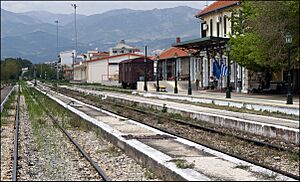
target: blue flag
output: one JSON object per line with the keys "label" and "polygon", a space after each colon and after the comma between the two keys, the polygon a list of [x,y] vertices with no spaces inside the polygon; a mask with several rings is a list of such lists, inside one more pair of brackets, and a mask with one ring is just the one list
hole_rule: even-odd
{"label": "blue flag", "polygon": [[222,60],[221,71],[221,75],[224,76],[226,76],[228,71],[228,69],[223,59]]}
{"label": "blue flag", "polygon": [[213,75],[216,76],[217,79],[220,79],[220,67],[218,62],[215,58],[213,64]]}

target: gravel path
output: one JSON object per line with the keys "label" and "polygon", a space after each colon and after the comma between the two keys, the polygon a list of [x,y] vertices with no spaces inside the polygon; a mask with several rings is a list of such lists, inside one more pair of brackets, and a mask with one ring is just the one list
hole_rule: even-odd
{"label": "gravel path", "polygon": [[[55,114],[60,122],[62,126],[64,126],[75,140],[76,140],[98,165],[107,175],[111,180],[116,181],[153,181],[161,180],[146,168],[137,163],[135,160],[126,155],[123,151],[116,147],[112,144],[104,139],[100,134],[100,130],[90,124],[86,121],[73,114],[66,110],[63,115]],[[46,100],[43,101],[48,103],[48,109],[50,109],[52,113],[60,112],[65,109],[61,108],[61,106],[55,105]]]}
{"label": "gravel path", "polygon": [[100,181],[102,179],[76,148],[58,128],[54,126],[50,119],[44,115],[38,118],[33,116],[29,117],[27,110],[27,107],[24,102],[24,97],[21,97],[21,108],[20,133],[21,137],[20,139],[21,143],[19,153],[20,157],[19,168],[19,180],[31,180],[35,181],[46,180],[60,180],[64,181],[67,180],[76,181],[95,180]]}
{"label": "gravel path", "polygon": [[85,131],[81,130],[69,129],[69,131],[76,140],[89,154],[98,164],[101,167],[111,180],[116,181],[146,181],[159,180],[154,174],[150,172],[145,168],[138,164],[136,161],[129,157],[122,151],[111,144],[104,140],[93,131]]}
{"label": "gravel path", "polygon": [[1,181],[8,181],[12,179],[13,158],[14,139],[15,129],[14,131],[15,115],[15,109],[16,103],[13,103],[11,107],[6,108],[6,110],[2,112],[7,112],[7,115],[1,115]]}

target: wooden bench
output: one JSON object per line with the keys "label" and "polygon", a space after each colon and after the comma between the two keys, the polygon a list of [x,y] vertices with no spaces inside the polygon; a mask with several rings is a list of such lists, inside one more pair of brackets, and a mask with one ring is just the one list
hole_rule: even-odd
{"label": "wooden bench", "polygon": [[261,91],[265,94],[272,93],[276,93],[278,85],[276,84],[278,83],[271,83],[269,87],[269,88],[264,89]]}
{"label": "wooden bench", "polygon": [[159,91],[163,92],[167,92],[167,90],[165,86],[161,85],[159,87]]}
{"label": "wooden bench", "polygon": [[[166,86],[162,85],[159,85],[159,91],[162,92],[167,92],[167,90]],[[157,87],[157,85],[155,83],[153,84],[156,89]]]}

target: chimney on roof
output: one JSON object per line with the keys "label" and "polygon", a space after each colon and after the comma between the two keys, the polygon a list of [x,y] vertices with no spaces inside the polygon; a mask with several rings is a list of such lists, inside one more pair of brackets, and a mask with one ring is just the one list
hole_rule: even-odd
{"label": "chimney on roof", "polygon": [[125,44],[125,40],[122,40],[119,42]]}
{"label": "chimney on roof", "polygon": [[176,37],[176,43],[180,43],[181,41],[180,37]]}

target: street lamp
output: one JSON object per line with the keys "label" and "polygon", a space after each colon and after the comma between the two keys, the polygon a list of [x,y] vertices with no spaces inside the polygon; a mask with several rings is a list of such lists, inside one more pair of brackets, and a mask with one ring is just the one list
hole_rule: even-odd
{"label": "street lamp", "polygon": [[76,4],[71,4],[72,7],[74,7],[75,13],[74,12],[75,16],[75,47],[76,45],[75,50],[76,55],[77,53],[77,32],[76,19],[76,8],[79,6]]}
{"label": "street lamp", "polygon": [[230,61],[229,57],[230,49],[230,45],[228,44],[226,44],[225,47],[227,53],[228,65],[227,81],[226,96],[226,98],[231,98],[230,85]]}
{"label": "street lamp", "polygon": [[157,59],[156,68],[156,80],[157,82],[156,91],[159,92],[159,56],[157,55],[156,59],[157,57],[156,61]]}
{"label": "street lamp", "polygon": [[57,74],[56,77],[58,81],[59,79],[59,75],[58,68],[59,62],[60,56],[59,58],[58,44],[58,25],[59,21],[57,19],[55,22],[57,25],[57,57],[58,59],[56,67],[57,71],[56,69]]}
{"label": "street lamp", "polygon": [[144,91],[148,91],[147,86],[147,44],[145,47],[144,63]]}
{"label": "street lamp", "polygon": [[34,86],[37,86],[36,77],[36,67],[34,65]]}
{"label": "street lamp", "polygon": [[292,42],[292,37],[290,33],[288,32],[285,38],[286,38],[286,42],[288,45],[288,87],[287,100],[287,104],[293,104],[293,97],[291,91],[291,72],[290,57],[290,46]]}
{"label": "street lamp", "polygon": [[[74,52],[72,52],[73,66],[72,64],[73,70],[72,69],[73,77],[73,81],[75,77],[75,72],[74,68],[75,60]],[[71,76],[70,75],[70,77],[71,77]],[[70,80],[71,80],[71,79],[70,78]]]}
{"label": "street lamp", "polygon": [[175,62],[175,72],[174,70],[175,78],[175,82],[174,93],[177,94],[178,93],[177,82],[177,59],[178,55],[176,51],[174,54]]}
{"label": "street lamp", "polygon": [[192,95],[191,80],[191,70],[190,69],[191,65],[190,67],[191,58],[192,54],[190,50],[188,53],[189,59],[189,65],[188,63],[189,69],[189,73],[188,80],[189,78],[188,83],[188,95]]}

